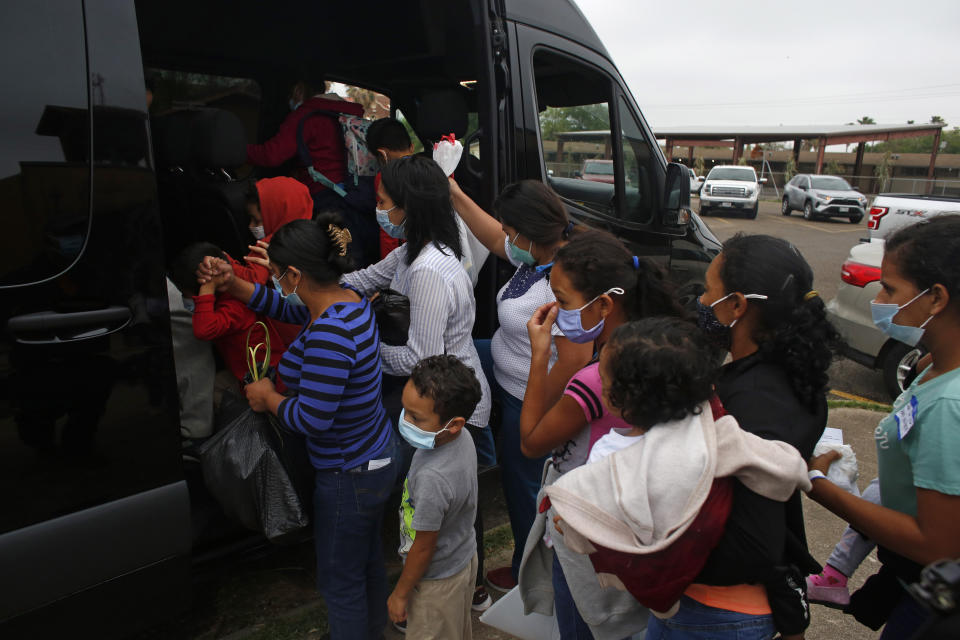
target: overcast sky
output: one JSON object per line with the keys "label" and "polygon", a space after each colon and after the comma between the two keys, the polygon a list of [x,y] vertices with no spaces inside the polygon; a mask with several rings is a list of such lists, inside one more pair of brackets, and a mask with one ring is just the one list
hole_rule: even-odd
{"label": "overcast sky", "polygon": [[843,124],[868,115],[881,124],[929,121],[932,115],[941,115],[952,126],[960,126],[960,0],[896,1],[809,0],[797,1],[686,0],[679,2],[639,0],[575,0],[608,49],[651,126],[704,125],[764,125]]}

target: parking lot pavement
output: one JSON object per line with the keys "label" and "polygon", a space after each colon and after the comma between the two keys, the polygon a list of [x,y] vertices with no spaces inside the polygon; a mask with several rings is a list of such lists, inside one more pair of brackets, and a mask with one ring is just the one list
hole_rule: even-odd
{"label": "parking lot pavement", "polygon": [[[865,220],[853,225],[845,219],[832,219],[820,221],[804,221],[797,212],[788,217],[781,216],[779,202],[761,201],[757,218],[752,220],[736,217],[708,216],[702,219],[722,242],[737,233],[766,234],[786,239],[795,245],[809,262],[814,272],[814,285],[826,303],[835,296],[840,283],[840,267],[847,257],[850,249],[861,239],[868,236]],[[845,358],[841,358],[830,368],[830,383],[833,388],[878,402],[889,403],[893,400],[884,392],[881,373],[858,364]],[[694,197],[693,207],[696,211],[699,206]]]}

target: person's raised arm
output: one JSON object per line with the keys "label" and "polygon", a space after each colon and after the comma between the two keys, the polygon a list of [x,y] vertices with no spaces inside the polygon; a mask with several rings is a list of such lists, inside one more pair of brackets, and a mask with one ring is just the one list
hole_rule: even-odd
{"label": "person's raised arm", "polygon": [[550,402],[548,386],[548,370],[550,355],[551,329],[559,308],[555,301],[539,307],[527,325],[531,343],[531,361],[520,421],[521,451],[526,457],[533,458],[541,457],[575,437],[587,424],[586,416],[575,400],[565,395],[555,402]]}
{"label": "person's raised arm", "polygon": [[[868,501],[854,496],[825,479],[815,479],[809,497],[822,505],[878,544],[923,565],[945,558],[960,558],[960,496],[941,493],[930,489],[916,488],[917,498],[917,513],[915,517]],[[811,459],[809,467],[826,473],[831,462],[837,458],[835,451]]]}
{"label": "person's raised arm", "polygon": [[492,216],[485,211],[463,192],[452,176],[449,180],[450,184],[451,198],[454,208],[472,232],[489,251],[504,259],[509,259],[505,250],[505,234],[500,223]]}

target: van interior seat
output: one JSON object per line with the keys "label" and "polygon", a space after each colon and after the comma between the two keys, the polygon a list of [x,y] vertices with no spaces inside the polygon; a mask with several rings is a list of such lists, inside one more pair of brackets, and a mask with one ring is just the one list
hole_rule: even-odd
{"label": "van interior seat", "polygon": [[[453,89],[435,89],[424,92],[420,97],[417,113],[417,133],[423,138],[425,143],[434,143],[453,132],[457,140],[461,140],[468,134],[469,112],[467,101],[462,91]],[[478,174],[481,170],[481,162],[469,154],[465,147],[461,161],[454,173],[454,177],[464,192],[477,202],[481,196],[479,178],[470,171],[468,167]]]}
{"label": "van interior seat", "polygon": [[165,241],[168,261],[187,245],[200,241],[212,242],[234,257],[243,256],[250,241],[245,203],[247,182],[235,180],[234,173],[246,161],[246,135],[241,120],[233,113],[220,109],[198,109],[175,112],[154,119],[156,161],[162,213],[167,231]]}

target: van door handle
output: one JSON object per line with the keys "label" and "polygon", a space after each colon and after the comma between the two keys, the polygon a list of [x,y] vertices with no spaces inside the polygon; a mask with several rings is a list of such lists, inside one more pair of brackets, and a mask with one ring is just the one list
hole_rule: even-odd
{"label": "van door handle", "polygon": [[7,328],[20,344],[53,344],[73,342],[102,337],[125,328],[132,321],[132,313],[128,307],[120,306],[110,306],[102,309],[74,312],[43,311],[11,317],[7,323]]}

